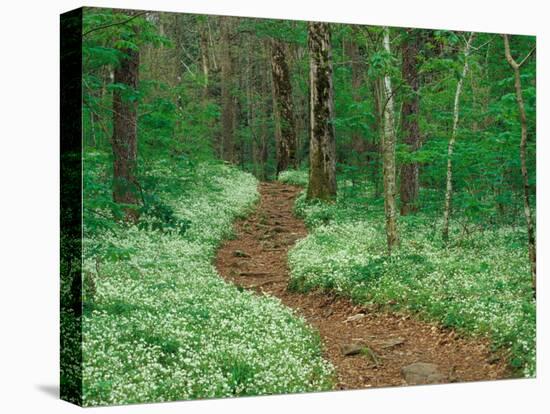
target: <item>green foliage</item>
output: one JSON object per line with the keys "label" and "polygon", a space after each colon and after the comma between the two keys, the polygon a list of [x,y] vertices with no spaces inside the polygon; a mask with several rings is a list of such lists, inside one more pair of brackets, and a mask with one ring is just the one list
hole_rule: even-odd
{"label": "green foliage", "polygon": [[[277,393],[330,389],[332,370],[322,358],[320,340],[303,321],[275,300],[256,296],[222,281],[210,265],[220,241],[232,235],[231,220],[247,214],[257,198],[253,176],[214,161],[220,152],[221,74],[219,50],[219,17],[155,13],[134,15],[107,9],[84,10],[83,65],[84,193],[84,263],[82,284],[84,312],[84,392],[86,405]],[[535,308],[531,293],[522,208],[522,185],[518,152],[520,128],[512,73],[504,57],[500,36],[477,33],[460,103],[460,117],[453,160],[453,210],[449,245],[442,242],[439,229],[445,184],[448,143],[452,127],[454,92],[464,63],[461,51],[465,33],[419,30],[423,42],[419,53],[421,149],[412,152],[403,141],[400,108],[412,92],[402,79],[399,47],[410,33],[398,28],[390,28],[391,54],[382,48],[382,28],[331,24],[335,118],[331,121],[337,136],[338,201],[333,204],[307,203],[302,195],[294,207],[312,232],[290,252],[291,286],[302,290],[321,288],[352,297],[355,301],[411,312],[468,333],[490,335],[495,346],[510,349],[510,364],[530,377],[535,373]],[[280,173],[279,181],[307,187],[309,66],[306,22],[234,18],[228,47],[232,54],[236,164],[264,180],[275,175],[275,131],[269,70],[270,38],[286,43],[299,145],[297,153],[300,168]],[[382,124],[375,92],[383,75],[390,75],[394,86],[398,168],[407,162],[420,164],[420,212],[399,219],[401,246],[388,258],[385,247],[380,140]],[[138,223],[123,223],[125,206],[112,201],[111,187],[113,178],[111,149],[114,91],[125,101],[138,103],[138,180],[141,192]],[[528,166],[533,204],[535,192],[536,76],[535,58],[524,63],[521,77],[528,121]],[[129,50],[140,51],[140,80],[136,89],[114,82],[113,73]],[[62,283],[62,332],[73,332],[78,324],[71,297],[75,283]],[[512,54],[521,60],[535,44],[531,36],[512,36]],[[79,265],[65,258],[63,272],[75,281]],[[79,344],[64,344],[63,353],[73,353]],[[354,63],[347,48],[352,41],[356,46]],[[211,60],[205,74],[203,56]],[[72,381],[65,372],[61,381]]]}
{"label": "green foliage", "polygon": [[278,178],[280,182],[301,186],[307,186],[308,180],[308,170],[287,170],[280,173]]}
{"label": "green foliage", "polygon": [[[187,221],[186,232],[145,229],[113,222],[110,229],[90,228],[90,222],[84,224],[84,273],[94,279],[93,298],[87,301],[89,289],[85,287],[86,306],[83,319],[84,385],[84,405],[97,405],[296,392],[331,389],[332,385],[332,369],[322,357],[320,340],[301,319],[275,299],[255,295],[222,281],[210,263],[221,240],[231,236],[233,218],[249,213],[257,199],[256,180],[250,175],[217,163],[202,163],[176,170],[172,162],[158,161],[150,166],[149,174],[153,176],[148,185],[155,185],[157,191],[152,214],[164,223],[173,219]],[[88,157],[94,168],[87,181],[97,194],[108,191],[109,180],[95,181],[106,175],[99,167],[96,156]],[[178,191],[164,191],[172,188],[172,182],[181,181]],[[62,330],[66,330],[71,318],[62,318]],[[93,194],[86,187],[85,195]]]}
{"label": "green foliage", "polygon": [[395,61],[395,57],[391,54],[384,50],[378,50],[371,55],[368,62],[369,64],[368,75],[373,78],[375,78],[389,74],[395,73],[396,69]]}
{"label": "green foliage", "polygon": [[394,311],[406,310],[465,332],[491,336],[496,347],[504,347],[511,351],[510,363],[527,377],[535,375],[535,305],[532,296],[524,227],[506,226],[495,227],[479,226],[475,218],[476,214],[486,217],[488,212],[475,211],[483,208],[472,201],[460,201],[466,212],[451,229],[453,242],[445,248],[439,233],[441,219],[430,212],[400,218],[399,227],[401,246],[389,258],[386,251],[383,212],[383,205],[372,205],[372,188],[365,185],[363,195],[340,195],[336,204],[308,203],[302,193],[296,204],[296,212],[303,217],[311,232],[290,251],[291,286],[302,291],[317,288],[335,291],[363,304],[383,305]]}
{"label": "green foliage", "polygon": [[137,226],[141,229],[144,229],[152,231],[157,230],[163,232],[167,232],[174,231],[182,237],[190,226],[190,221],[184,218],[178,218],[175,214],[173,208],[165,203],[156,195],[146,195],[144,198],[144,204],[141,209],[140,220]]}
{"label": "green foliage", "polygon": [[302,46],[307,46],[307,23],[302,21],[263,19],[244,19],[239,22],[237,32],[247,33],[249,35],[251,34],[260,38],[274,38],[285,42],[298,44]]}

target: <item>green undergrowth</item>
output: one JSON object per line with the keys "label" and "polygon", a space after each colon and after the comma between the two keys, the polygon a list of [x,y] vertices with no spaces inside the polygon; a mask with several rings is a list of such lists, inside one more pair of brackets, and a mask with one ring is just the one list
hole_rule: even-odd
{"label": "green undergrowth", "polygon": [[[370,187],[364,184],[362,190],[352,190],[343,183],[339,188],[339,196],[336,204],[307,203],[302,192],[295,204],[295,213],[303,218],[311,233],[290,251],[291,287],[301,291],[316,289],[335,291],[363,304],[380,306],[393,311],[407,311],[466,333],[488,335],[492,338],[495,349],[503,349],[508,352],[509,362],[519,376],[535,376],[535,302],[532,295],[526,236],[523,226],[506,225],[487,227],[468,226],[457,217],[451,231],[451,242],[446,246],[440,237],[441,219],[434,214],[425,211],[399,218],[400,246],[391,256],[387,255],[383,210],[383,201],[373,197]],[[281,177],[295,177],[299,173],[291,173]]]}
{"label": "green undergrowth", "polygon": [[[173,226],[134,225],[129,227],[113,222],[101,224],[101,218],[108,216],[108,208],[99,206],[87,213],[84,234],[84,251],[83,380],[84,404],[88,406],[325,390],[332,388],[332,367],[322,358],[320,337],[300,318],[274,298],[260,297],[223,281],[211,263],[221,240],[232,236],[232,222],[237,217],[246,215],[258,199],[256,179],[251,175],[221,164],[205,163],[195,165],[155,162],[148,170],[146,179],[155,181],[158,210],[169,218],[168,223],[186,223]],[[84,204],[94,205],[91,198],[99,199],[109,191],[109,174],[99,169],[97,164],[108,165],[99,153],[86,154]],[[160,219],[158,214],[146,216],[140,224]]]}
{"label": "green undergrowth", "polygon": [[287,184],[297,185],[306,187],[308,183],[308,170],[287,170],[280,173],[278,179],[280,181]]}

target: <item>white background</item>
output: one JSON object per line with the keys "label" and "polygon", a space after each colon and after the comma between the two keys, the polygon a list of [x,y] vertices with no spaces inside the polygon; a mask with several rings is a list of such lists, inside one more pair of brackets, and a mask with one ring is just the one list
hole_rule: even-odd
{"label": "white background", "polygon": [[[2,4],[0,63],[0,195],[0,410],[5,413],[74,413],[79,409],[57,399],[58,369],[58,300],[59,116],[59,13],[81,6],[81,2],[68,0],[34,2],[19,0],[7,1]],[[548,409],[550,388],[548,358],[548,259],[545,255],[548,242],[548,153],[549,77],[549,14],[544,1],[518,0],[483,1],[413,0],[349,1],[291,0],[257,1],[235,0],[172,0],[92,1],[84,5],[255,16],[399,26],[533,34],[537,34],[538,94],[537,142],[539,298],[538,303],[538,378],[534,380],[510,380],[494,382],[354,391],[285,396],[186,402],[92,409],[86,412],[140,413],[145,412],[291,412],[295,411],[340,412],[394,412],[399,411],[432,413],[497,412],[501,413],[538,412]]]}

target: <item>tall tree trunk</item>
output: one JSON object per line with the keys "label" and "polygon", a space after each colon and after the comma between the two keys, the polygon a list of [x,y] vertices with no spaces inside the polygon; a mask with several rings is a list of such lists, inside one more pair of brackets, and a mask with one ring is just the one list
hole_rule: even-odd
{"label": "tall tree trunk", "polygon": [[[352,97],[353,102],[356,106],[361,103],[362,99],[360,91],[363,83],[364,73],[364,65],[359,54],[359,46],[355,38],[345,41],[345,51],[351,62],[351,75]],[[362,135],[357,127],[354,127],[351,136],[351,149],[356,153],[358,160],[361,160],[361,155],[367,149]],[[353,26],[353,36],[355,36],[357,31],[355,26]],[[354,113],[358,112],[355,108]]]}
{"label": "tall tree trunk", "polygon": [[470,54],[471,46],[475,33],[471,32],[467,41],[464,47],[464,64],[461,76],[457,83],[454,100],[453,121],[451,136],[448,144],[447,165],[446,188],[443,225],[442,233],[442,237],[445,242],[448,241],[449,235],[449,221],[452,205],[452,193],[453,189],[452,184],[452,159],[456,138],[459,119],[459,107],[460,97],[462,90],[463,82],[467,74],[469,67],[468,59]]}
{"label": "tall tree trunk", "polygon": [[[209,70],[210,66],[209,57],[208,34],[208,27],[207,22],[202,22],[199,27],[200,33],[200,43],[201,61],[203,76],[203,97],[206,98],[208,97],[209,78]],[[207,19],[209,17],[204,17]]]}
{"label": "tall tree trunk", "polygon": [[296,167],[296,128],[292,95],[292,89],[285,51],[283,43],[275,39],[271,39],[271,61],[274,97],[274,109],[277,114],[275,118],[279,125],[279,133],[276,151],[277,160],[276,175],[290,167]]}
{"label": "tall tree trunk", "polygon": [[[417,58],[420,47],[420,37],[416,29],[407,29],[407,39],[402,43],[402,73],[403,79],[408,88],[407,93],[403,100],[402,111],[402,129],[404,136],[404,142],[407,144],[409,152],[414,154],[418,149],[420,145],[420,135],[418,119],[419,113],[419,82]],[[401,215],[405,215],[418,210],[417,200],[419,191],[419,170],[418,163],[414,162],[406,162],[401,168],[400,194],[401,204]]]}
{"label": "tall tree trunk", "polygon": [[[296,165],[299,166],[302,160],[304,153],[304,145],[309,145],[309,90],[304,93],[300,93],[295,96],[294,107],[296,126]],[[292,52],[289,66],[299,69],[303,57],[307,55],[307,48],[297,44],[291,44],[290,47]],[[298,77],[303,80],[302,75],[308,76],[310,73],[304,73],[300,70],[298,70]]]}
{"label": "tall tree trunk", "polygon": [[271,88],[269,79],[268,58],[268,47],[267,42],[262,42],[261,57],[259,87],[258,93],[261,98],[259,102],[259,108],[261,116],[258,147],[260,164],[261,164],[260,179],[264,181],[267,177],[267,165],[269,154],[269,140],[270,134],[269,132],[268,121],[273,114],[271,103],[273,103],[269,96],[269,92]]}
{"label": "tall tree trunk", "polygon": [[[129,49],[121,50],[124,55],[114,73],[114,83],[126,87],[122,91],[117,87],[113,92],[113,126],[112,147],[114,158],[113,191],[113,201],[120,204],[138,205],[139,186],[136,175],[137,171],[137,110],[138,104],[135,99],[129,99],[128,95],[137,89],[139,80],[139,51]],[[137,208],[125,207],[126,220],[135,221],[139,218]]]}
{"label": "tall tree trunk", "polygon": [[505,52],[506,59],[514,72],[515,79],[514,86],[515,86],[516,100],[519,112],[521,128],[520,152],[521,166],[521,172],[523,180],[524,212],[527,226],[529,257],[531,266],[532,284],[533,292],[536,297],[536,247],[535,232],[531,210],[529,196],[529,185],[527,165],[527,156],[526,152],[527,142],[527,118],[523,98],[520,69],[521,65],[525,62],[527,58],[518,64],[511,55],[508,35],[503,35]]}
{"label": "tall tree trunk", "polygon": [[231,32],[232,24],[231,17],[221,16],[219,19],[221,35],[221,54],[220,58],[221,78],[221,119],[222,123],[221,144],[221,155],[224,160],[230,162],[234,162],[234,140],[235,118],[236,112],[234,103],[233,82],[233,66],[231,48]]}
{"label": "tall tree trunk", "polygon": [[[384,120],[383,107],[385,99],[384,86],[383,78],[378,77],[378,78],[372,80],[371,87],[370,88],[373,95],[376,112],[375,122],[373,124],[373,135],[374,139],[368,145],[368,151],[377,153],[372,157],[372,162],[369,157],[370,169],[375,188],[375,197],[378,198],[382,195],[383,189],[382,191],[381,179],[384,174],[380,174],[382,159],[382,150],[384,131]],[[379,139],[375,139],[377,135]]]}
{"label": "tall tree trunk", "polygon": [[331,200],[335,198],[337,190],[336,179],[336,154],[334,126],[332,122],[334,115],[333,89],[332,68],[331,36],[329,23],[311,22],[308,25],[308,44],[310,56],[310,159],[309,182],[307,193],[307,199]]}
{"label": "tall tree trunk", "polygon": [[[382,109],[384,117],[384,129],[382,146],[383,154],[384,199],[386,229],[388,252],[391,255],[393,248],[399,243],[397,228],[397,217],[395,197],[396,195],[396,172],[395,153],[396,141],[394,121],[394,106],[393,93],[390,75],[387,72],[384,76],[383,88],[385,101]],[[385,27],[383,42],[385,51],[391,55],[389,35],[389,28]]]}
{"label": "tall tree trunk", "polygon": [[[255,68],[254,62],[252,60],[250,55],[247,55],[246,62],[246,75],[244,81],[245,86],[246,108],[246,125],[250,132],[250,141],[247,141],[249,153],[250,157],[243,156],[243,162],[251,159],[253,165],[252,170],[257,178],[258,174],[257,168],[258,166],[257,147],[258,135],[256,118],[258,114],[253,90],[254,86],[254,81],[255,79],[253,75]],[[250,39],[247,39],[247,47],[251,48],[251,43]]]}

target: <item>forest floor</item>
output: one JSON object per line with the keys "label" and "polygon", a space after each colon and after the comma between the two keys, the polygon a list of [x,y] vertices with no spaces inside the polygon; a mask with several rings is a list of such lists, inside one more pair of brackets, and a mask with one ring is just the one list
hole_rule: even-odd
{"label": "forest floor", "polygon": [[217,271],[227,280],[241,287],[279,298],[283,304],[293,309],[319,332],[324,346],[325,358],[332,362],[336,370],[336,389],[350,389],[428,383],[441,383],[500,379],[510,377],[506,359],[492,353],[489,339],[467,337],[447,328],[415,319],[409,315],[384,312],[355,304],[348,300],[326,292],[299,293],[288,290],[289,274],[286,254],[296,241],[308,235],[304,223],[292,214],[294,202],[302,188],[278,182],[265,182],[258,185],[261,198],[255,213],[235,224],[236,237],[226,242],[218,251],[216,262]]}

